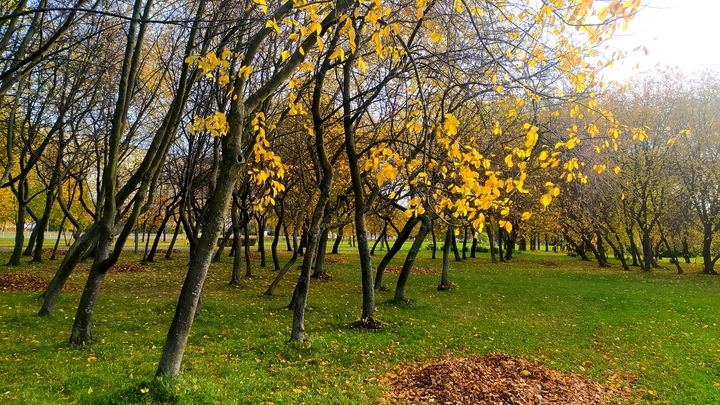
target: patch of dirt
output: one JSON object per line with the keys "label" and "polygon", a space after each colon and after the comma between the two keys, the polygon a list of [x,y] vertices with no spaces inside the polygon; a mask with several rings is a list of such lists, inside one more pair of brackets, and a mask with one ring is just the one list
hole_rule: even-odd
{"label": "patch of dirt", "polygon": [[147,271],[147,268],[137,263],[117,263],[110,268],[108,272],[113,273],[126,273],[143,272]]}
{"label": "patch of dirt", "polygon": [[[0,291],[28,291],[39,292],[45,290],[50,281],[49,279],[30,274],[20,273],[5,273],[0,275]],[[62,290],[68,290],[67,285]]]}
{"label": "patch of dirt", "polygon": [[488,355],[457,360],[444,360],[419,368],[412,368],[402,372],[388,382],[393,391],[386,393],[385,402],[396,404],[424,404],[431,403],[461,405],[523,405],[527,404],[540,405],[550,404],[561,405],[603,405],[615,403],[626,396],[628,389],[612,388],[599,383],[590,381],[573,374],[564,374],[527,361],[502,354],[488,354]]}
{"label": "patch of dirt", "polygon": [[[411,270],[411,274],[441,274],[441,272],[431,267],[421,268],[415,267],[413,266]],[[402,271],[402,266],[390,266],[385,269],[386,273],[394,274],[398,274]]]}
{"label": "patch of dirt", "polygon": [[350,263],[345,259],[336,257],[330,257],[326,256],[324,260],[324,263],[335,264],[346,264]]}

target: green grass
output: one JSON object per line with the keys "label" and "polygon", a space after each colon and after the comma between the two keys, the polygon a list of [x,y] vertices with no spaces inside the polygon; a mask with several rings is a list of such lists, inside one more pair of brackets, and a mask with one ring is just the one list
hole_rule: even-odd
{"label": "green grass", "polygon": [[[670,267],[647,274],[623,271],[617,266],[608,270],[561,255],[523,253],[509,263],[491,265],[487,254],[461,263],[451,262],[451,278],[460,288],[438,293],[439,275],[412,275],[408,287],[409,304],[392,304],[392,291],[377,294],[377,315],[388,325],[379,332],[364,332],[346,328],[359,317],[361,301],[357,258],[348,251],[341,255],[350,264],[327,264],[334,278],[332,282],[312,282],[306,328],[311,348],[287,345],[292,314],[286,310],[297,274],[288,274],[272,298],[261,295],[275,274],[253,262],[256,277],[235,288],[228,285],[231,258],[210,268],[202,316],[195,322],[184,360],[182,377],[174,382],[152,380],[188,261],[187,251],[151,265],[149,273],[109,274],[96,308],[94,328],[95,345],[79,349],[66,344],[88,264],[82,264],[68,282],[78,290],[62,293],[52,318],[36,318],[38,292],[0,292],[0,403],[19,404],[195,403],[200,404],[358,404],[377,403],[384,393],[386,377],[410,365],[419,365],[439,359],[500,352],[538,362],[564,372],[579,373],[594,380],[627,386],[643,403],[720,404],[720,334],[717,300],[720,278],[697,274],[700,267],[686,266],[687,275],[676,275]],[[47,261],[41,265],[26,264],[18,268],[1,268],[1,272],[25,272],[50,277],[58,263]],[[440,260],[430,260],[428,251],[422,251],[417,267],[440,267]],[[393,286],[398,275],[387,274],[386,285]],[[123,260],[138,261],[140,256],[126,254]],[[1,253],[0,263],[6,263],[9,253]]]}

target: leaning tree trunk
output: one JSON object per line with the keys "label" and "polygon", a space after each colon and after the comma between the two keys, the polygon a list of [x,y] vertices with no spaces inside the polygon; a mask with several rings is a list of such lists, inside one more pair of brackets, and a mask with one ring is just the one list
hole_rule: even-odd
{"label": "leaning tree trunk", "polygon": [[180,231],[180,227],[178,223],[176,221],[172,239],[170,244],[165,255],[165,259],[171,259],[173,250],[178,236]]}
{"label": "leaning tree trunk", "polygon": [[394,301],[397,302],[401,302],[406,301],[406,286],[415,260],[418,253],[422,248],[426,236],[429,233],[432,221],[427,215],[423,215],[421,226],[407,255],[399,276],[395,290]]}
{"label": "leaning tree trunk", "polygon": [[53,278],[41,296],[44,300],[43,304],[37,315],[43,317],[50,316],[54,309],[59,293],[75,267],[87,250],[97,242],[98,228],[94,225],[79,237],[75,241],[68,250]]}
{"label": "leaning tree trunk", "polygon": [[331,254],[339,254],[339,247],[341,243],[343,236],[343,232],[344,226],[341,226],[338,230],[338,232],[332,248]]}
{"label": "leaning tree trunk", "polygon": [[375,290],[381,291],[385,291],[385,288],[383,284],[383,277],[385,269],[395,255],[401,250],[402,246],[408,238],[416,224],[419,222],[419,218],[415,216],[409,219],[408,219],[404,226],[398,234],[397,238],[389,251],[385,255],[378,266],[374,283]]}
{"label": "leaning tree trunk", "polygon": [[325,268],[325,264],[324,262],[326,253],[328,237],[328,229],[321,230],[321,235],[317,251],[314,270],[311,278],[322,278],[328,274]]}

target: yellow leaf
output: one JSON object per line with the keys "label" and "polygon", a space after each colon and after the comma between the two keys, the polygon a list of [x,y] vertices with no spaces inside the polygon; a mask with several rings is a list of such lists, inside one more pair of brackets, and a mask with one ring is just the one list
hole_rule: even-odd
{"label": "yellow leaf", "polygon": [[619,174],[621,170],[620,167],[615,167],[613,170],[613,171],[615,174]]}
{"label": "yellow leaf", "polygon": [[300,389],[294,388],[293,391],[295,393],[301,393],[304,392]]}
{"label": "yellow leaf", "polygon": [[553,197],[549,194],[544,194],[541,198],[541,202],[544,206],[548,206],[551,202]]}
{"label": "yellow leaf", "polygon": [[670,146],[674,145],[674,144],[678,138],[679,137],[675,137],[671,138],[671,139],[667,141],[667,145],[671,145]]}
{"label": "yellow leaf", "polygon": [[448,113],[444,115],[445,119],[444,125],[443,128],[447,133],[449,135],[453,135],[457,134],[457,126],[459,125],[459,121],[456,119],[452,113]]}
{"label": "yellow leaf", "polygon": [[442,38],[442,34],[438,33],[440,32],[432,31],[430,34],[430,40],[434,43],[435,43],[439,42]]}
{"label": "yellow leaf", "polygon": [[238,77],[242,77],[246,78],[250,75],[252,71],[252,67],[250,66],[243,66],[239,69],[238,73]]}
{"label": "yellow leaf", "polygon": [[344,50],[340,48],[337,48],[329,57],[330,60],[335,59],[339,57],[340,57],[342,61],[344,58]]}
{"label": "yellow leaf", "polygon": [[93,392],[93,388],[91,387],[89,388],[88,388],[87,392],[88,394],[92,394]]}
{"label": "yellow leaf", "polygon": [[513,156],[514,155],[510,154],[506,156],[504,160],[507,166],[508,167],[510,168],[514,166],[512,158]]}
{"label": "yellow leaf", "polygon": [[141,387],[140,392],[143,394],[147,393],[148,391],[149,393],[149,388],[142,388]]}
{"label": "yellow leaf", "polygon": [[276,20],[274,19],[270,20],[268,20],[265,25],[265,27],[267,27],[274,28],[277,33],[280,34],[280,28],[277,24]]}
{"label": "yellow leaf", "polygon": [[521,217],[521,220],[524,221],[528,220],[532,215],[530,212],[524,212]]}

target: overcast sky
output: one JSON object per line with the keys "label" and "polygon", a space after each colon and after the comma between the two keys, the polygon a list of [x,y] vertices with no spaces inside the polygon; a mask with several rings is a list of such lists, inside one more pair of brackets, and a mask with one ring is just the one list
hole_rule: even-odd
{"label": "overcast sky", "polygon": [[715,67],[720,69],[720,1],[712,0],[649,0],[646,7],[630,22],[627,32],[620,32],[609,44],[619,49],[630,51],[638,45],[646,46],[650,52],[649,57],[642,54],[632,56],[605,73],[606,77],[617,80],[623,79],[639,72],[630,68],[640,63],[640,70],[652,69],[656,64],[678,66],[689,73],[707,67]]}

